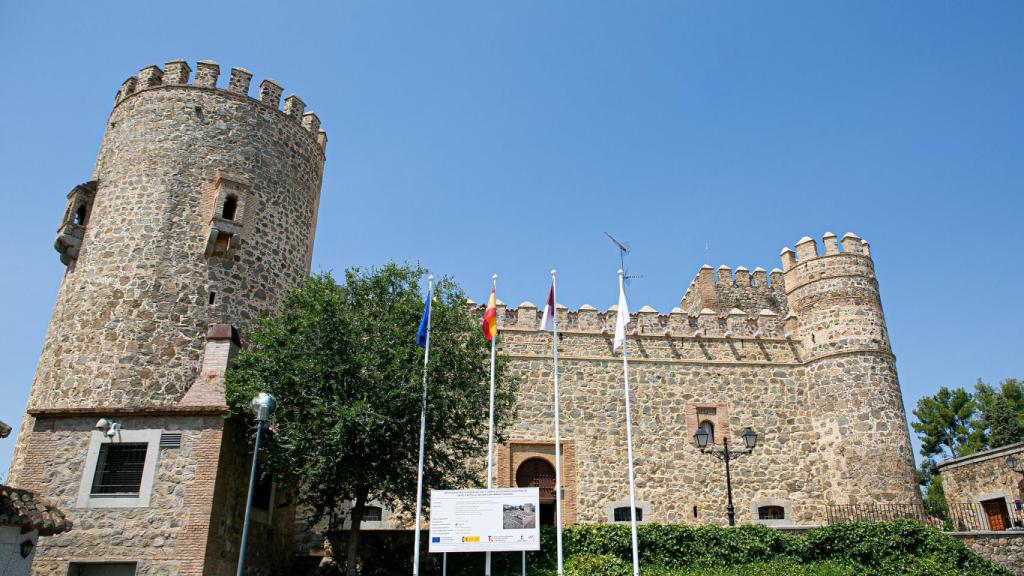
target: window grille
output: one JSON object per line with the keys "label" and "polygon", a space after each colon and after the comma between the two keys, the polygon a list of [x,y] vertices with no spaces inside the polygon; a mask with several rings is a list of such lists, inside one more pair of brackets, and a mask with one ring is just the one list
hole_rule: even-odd
{"label": "window grille", "polygon": [[91,492],[93,494],[138,494],[140,490],[148,445],[147,443],[106,443],[100,446]]}
{"label": "window grille", "polygon": [[[630,508],[628,506],[624,507],[618,507],[614,509],[614,522],[630,522],[629,512]],[[643,512],[641,508],[634,508],[636,521],[641,523],[643,520]]]}
{"label": "window grille", "polygon": [[758,508],[758,518],[761,520],[781,520],[785,519],[784,508],[780,506],[762,506]]}

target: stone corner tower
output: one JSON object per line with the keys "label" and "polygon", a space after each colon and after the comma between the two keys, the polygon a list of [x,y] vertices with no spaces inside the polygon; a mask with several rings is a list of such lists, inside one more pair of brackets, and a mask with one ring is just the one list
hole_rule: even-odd
{"label": "stone corner tower", "polygon": [[818,439],[818,464],[827,480],[825,488],[828,501],[837,504],[920,502],[903,402],[868,243],[850,232],[840,239],[830,232],[823,236],[824,254],[818,254],[816,241],[805,236],[795,246],[797,252],[785,247],[781,254],[789,315],[786,319],[786,328],[801,344],[808,382],[808,398]]}
{"label": "stone corner tower", "polygon": [[[131,565],[138,573],[233,574],[247,474],[244,450],[230,440],[222,383],[228,360],[239,346],[239,332],[261,314],[274,311],[287,292],[309,276],[327,140],[319,119],[296,95],[287,96],[281,109],[282,86],[268,79],[250,97],[251,72],[233,67],[225,86],[217,87],[221,68],[213,61],[198,62],[194,76],[188,62],[171,61],[162,68],[149,65],[125,82],[117,93],[91,180],[72,189],[54,245],[66,270],[43,347],[11,468],[11,480],[45,495],[71,514],[76,529],[40,543],[34,572],[67,574],[70,567],[102,559],[111,573]],[[254,526],[255,554],[271,555],[275,547],[289,546],[290,515],[268,504],[265,521]],[[120,425],[115,434],[101,428],[100,420]]]}

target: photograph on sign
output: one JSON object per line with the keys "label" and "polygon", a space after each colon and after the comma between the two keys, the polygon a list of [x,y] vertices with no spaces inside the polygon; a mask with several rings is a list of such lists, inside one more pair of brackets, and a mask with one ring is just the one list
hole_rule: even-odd
{"label": "photograph on sign", "polygon": [[535,551],[540,549],[540,538],[538,517],[539,501],[539,488],[504,488],[500,489],[456,490],[431,490],[430,503],[429,552],[470,552]]}

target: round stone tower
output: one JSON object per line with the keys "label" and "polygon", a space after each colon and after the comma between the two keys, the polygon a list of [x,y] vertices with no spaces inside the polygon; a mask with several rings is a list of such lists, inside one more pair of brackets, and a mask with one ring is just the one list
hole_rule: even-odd
{"label": "round stone tower", "polygon": [[[43,347],[9,476],[11,481],[46,495],[71,514],[77,530],[41,542],[36,560],[39,569],[68,574],[77,557],[138,562],[143,573],[232,574],[247,479],[246,443],[224,437],[234,424],[224,419],[223,375],[246,327],[261,314],[273,312],[291,287],[299,286],[309,275],[327,140],[318,118],[296,95],[287,97],[281,110],[282,87],[271,79],[260,83],[255,99],[249,95],[252,73],[233,67],[225,87],[218,87],[219,65],[199,61],[194,78],[186,61],[171,61],[162,69],[150,65],[124,83],[116,96],[91,181],[73,188],[54,244],[66,269]],[[113,441],[141,455],[133,485],[107,487],[102,476],[114,457]],[[287,545],[289,513],[279,509],[271,521],[282,529],[253,544],[254,554],[272,549],[274,537]],[[89,530],[115,525],[139,540],[104,537]],[[163,543],[149,548],[149,535]]]}
{"label": "round stone tower", "polygon": [[796,245],[796,253],[786,247],[782,252],[786,294],[790,314],[785,327],[802,345],[809,386],[808,398],[819,445],[818,463],[823,469],[825,500],[834,504],[879,503],[920,503],[902,397],[887,332],[872,260],[867,242],[848,232],[840,243],[834,234],[828,233],[823,238],[824,254],[819,255],[814,239],[805,236]]}
{"label": "round stone tower", "polygon": [[209,324],[243,325],[278,305],[287,290],[308,277],[327,138],[315,113],[303,113],[304,103],[296,96],[289,96],[279,111],[282,88],[271,79],[261,82],[256,100],[247,95],[252,74],[241,68],[232,68],[227,89],[216,88],[220,68],[214,62],[199,62],[192,85],[187,62],[168,62],[163,70],[151,65],[124,83],[110,116],[92,181],[75,189],[56,244],[67,267],[36,376],[30,406],[144,406],[177,403],[195,379]]}

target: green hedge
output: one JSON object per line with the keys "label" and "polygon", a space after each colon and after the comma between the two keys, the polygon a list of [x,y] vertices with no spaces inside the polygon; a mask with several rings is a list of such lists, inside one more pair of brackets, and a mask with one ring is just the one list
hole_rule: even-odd
{"label": "green hedge", "polygon": [[[855,575],[966,576],[1012,576],[1009,572],[975,554],[958,539],[910,520],[896,520],[888,523],[853,523],[828,526],[800,534],[789,534],[761,526],[730,528],[708,525],[701,526],[645,524],[637,528],[643,576],[719,576],[762,575],[851,576]],[[567,526],[562,534],[567,576],[631,576],[631,541],[628,525],[584,525]],[[555,575],[555,530],[543,526],[541,551],[528,553],[528,573],[534,576]],[[450,576],[480,576],[483,568],[483,554],[448,554],[448,572]],[[521,553],[495,553],[492,561],[493,575],[520,575]],[[440,574],[440,554],[432,554],[422,573],[426,575]],[[363,573],[405,573],[407,566],[385,567],[379,564]],[[397,553],[387,555],[407,565],[409,555]],[[368,564],[372,564],[386,559],[378,558]]]}

